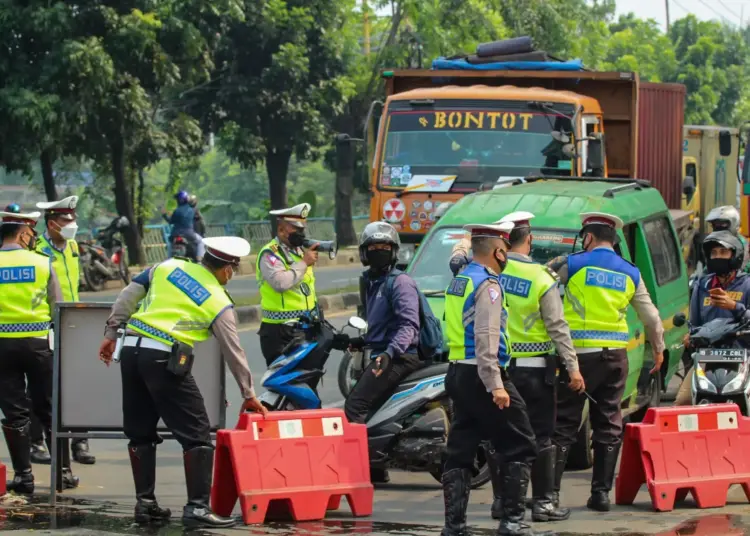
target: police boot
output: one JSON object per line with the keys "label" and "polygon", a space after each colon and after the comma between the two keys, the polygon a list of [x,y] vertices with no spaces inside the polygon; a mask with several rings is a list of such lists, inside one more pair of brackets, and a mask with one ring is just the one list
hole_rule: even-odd
{"label": "police boot", "polygon": [[467,522],[467,511],[470,493],[471,471],[467,469],[460,468],[458,469],[453,469],[443,473],[441,481],[443,486],[445,515],[445,524],[440,536],[468,536]]}
{"label": "police boot", "polygon": [[33,464],[40,464],[47,465],[51,464],[51,457],[44,443],[43,439],[40,441],[31,443],[30,450],[30,459]]}
{"label": "police boot", "polygon": [[612,487],[616,465],[620,448],[620,444],[609,445],[594,443],[594,461],[591,490],[591,496],[586,505],[590,509],[602,512],[606,512],[610,510],[610,503],[609,492]]}
{"label": "police boot", "polygon": [[493,496],[493,502],[491,508],[491,515],[493,519],[500,520],[502,516],[502,488],[501,461],[499,456],[495,450],[487,447],[487,462],[490,473]]}
{"label": "police boot", "polygon": [[182,522],[185,527],[211,527],[224,528],[234,526],[236,521],[231,518],[226,518],[213,513],[209,506],[213,466],[214,452],[213,447],[196,447],[184,452],[184,463],[188,498],[188,502],[183,511]]}
{"label": "police boot", "polygon": [[96,460],[95,456],[89,452],[89,444],[87,439],[77,439],[72,441],[73,459],[80,464],[91,465],[95,464]]}
{"label": "police boot", "polygon": [[556,454],[554,470],[554,481],[552,499],[555,508],[559,508],[560,501],[559,499],[561,487],[561,483],[567,462],[568,456],[570,451],[568,447],[564,447],[556,446]]}
{"label": "police boot", "polygon": [[371,483],[376,484],[384,484],[390,482],[390,478],[388,470],[385,468],[374,467],[370,466],[370,475]]}
{"label": "police boot", "polygon": [[14,471],[14,480],[6,482],[7,490],[21,494],[32,494],[34,491],[34,478],[32,472],[30,456],[30,448],[29,423],[20,428],[14,428],[3,425],[2,427]]}
{"label": "police boot", "polygon": [[171,515],[171,510],[159,507],[155,497],[156,447],[154,443],[140,445],[128,448],[136,493],[137,502],[134,513],[135,522],[141,524],[167,521]]}
{"label": "police boot", "polygon": [[[77,488],[79,484],[79,478],[73,475],[71,468],[69,441],[66,439],[61,441],[60,448],[58,454],[60,458],[60,464],[62,472],[62,486],[63,490]],[[52,452],[51,437],[51,432],[48,430],[45,440],[49,451]]]}
{"label": "police boot", "polygon": [[570,508],[561,508],[556,504],[554,488],[555,480],[555,461],[557,449],[553,444],[540,450],[531,470],[532,492],[533,496],[532,519],[539,522],[554,521],[560,521],[568,519],[570,515]]}

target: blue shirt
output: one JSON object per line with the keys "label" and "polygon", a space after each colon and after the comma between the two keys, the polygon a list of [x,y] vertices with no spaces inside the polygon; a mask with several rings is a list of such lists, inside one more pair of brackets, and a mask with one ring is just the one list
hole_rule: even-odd
{"label": "blue shirt", "polygon": [[365,341],[365,345],[372,350],[372,358],[385,351],[390,357],[399,357],[404,354],[416,354],[419,337],[419,300],[416,284],[412,278],[406,274],[400,275],[394,279],[390,301],[385,294],[385,288],[386,274],[374,280],[369,279],[370,275],[369,271],[364,274],[367,289],[366,298],[366,318],[368,325]]}
{"label": "blue shirt", "polygon": [[195,214],[194,209],[187,203],[177,207],[170,217],[164,216],[167,221],[173,226],[172,230],[172,234],[175,235],[194,230],[194,222]]}
{"label": "blue shirt", "polygon": [[711,305],[709,290],[718,287],[714,274],[703,275],[697,283],[692,293],[689,319],[691,327],[697,327],[717,318],[725,318],[731,321],[739,321],[746,314],[750,314],[750,275],[738,272],[735,277],[724,290],[737,302],[735,310],[727,310]]}

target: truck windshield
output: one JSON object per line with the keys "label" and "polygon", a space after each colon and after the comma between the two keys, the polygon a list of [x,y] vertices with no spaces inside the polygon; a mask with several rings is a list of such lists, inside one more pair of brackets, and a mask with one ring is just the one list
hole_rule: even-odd
{"label": "truck windshield", "polygon": [[[387,188],[414,188],[421,192],[475,191],[483,184],[540,174],[570,176],[573,171],[573,163],[568,155],[562,153],[562,144],[552,138],[552,131],[562,131],[571,136],[571,121],[566,117],[532,108],[527,103],[498,101],[478,101],[468,108],[466,103],[446,101],[427,106],[419,106],[406,101],[392,101],[387,118],[385,141],[380,169],[380,186]],[[573,111],[571,105],[555,104],[554,109],[571,116]]]}
{"label": "truck windshield", "polygon": [[[432,235],[417,251],[417,256],[410,266],[408,271],[415,280],[420,290],[427,293],[438,291],[444,291],[448,286],[452,278],[449,265],[452,249],[463,237],[467,236],[461,228],[450,228],[446,227],[435,231]],[[581,241],[576,239],[577,231],[570,231],[552,230],[540,228],[532,231],[533,238],[531,255],[534,261],[541,263],[545,263],[557,256],[564,255],[581,250]]]}

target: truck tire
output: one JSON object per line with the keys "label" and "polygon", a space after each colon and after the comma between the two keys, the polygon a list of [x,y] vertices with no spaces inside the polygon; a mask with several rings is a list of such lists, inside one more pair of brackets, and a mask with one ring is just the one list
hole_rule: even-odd
{"label": "truck tire", "polygon": [[590,419],[588,412],[584,412],[585,419],[578,431],[575,444],[571,448],[566,468],[570,470],[584,470],[593,466],[593,454],[591,442],[592,429]]}

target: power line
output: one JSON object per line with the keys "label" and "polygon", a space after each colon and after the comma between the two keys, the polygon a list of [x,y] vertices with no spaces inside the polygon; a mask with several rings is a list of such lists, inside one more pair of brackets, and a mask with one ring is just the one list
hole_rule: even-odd
{"label": "power line", "polygon": [[731,23],[728,19],[710,5],[703,0],[698,0],[701,4],[708,8],[714,13],[727,23]]}
{"label": "power line", "polygon": [[725,8],[726,10],[739,19],[742,20],[742,18],[738,15],[731,9],[725,4],[723,0],[718,0],[719,4]]}

